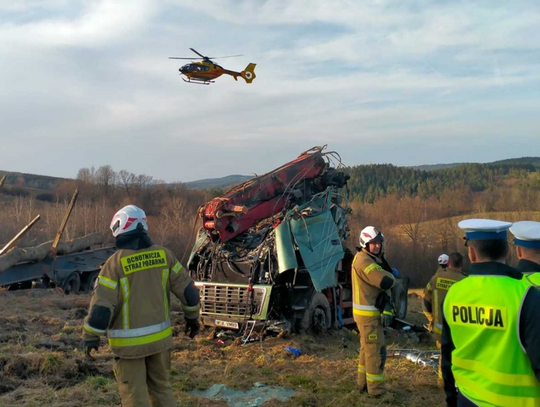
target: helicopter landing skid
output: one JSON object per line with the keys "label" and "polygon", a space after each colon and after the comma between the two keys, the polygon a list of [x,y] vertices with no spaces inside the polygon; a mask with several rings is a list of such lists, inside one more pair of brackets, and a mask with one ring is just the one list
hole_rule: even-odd
{"label": "helicopter landing skid", "polygon": [[186,79],[182,77],[182,80],[185,82],[193,84],[208,85],[212,83],[215,83],[215,81],[205,81],[193,79],[193,80],[190,79],[186,80]]}

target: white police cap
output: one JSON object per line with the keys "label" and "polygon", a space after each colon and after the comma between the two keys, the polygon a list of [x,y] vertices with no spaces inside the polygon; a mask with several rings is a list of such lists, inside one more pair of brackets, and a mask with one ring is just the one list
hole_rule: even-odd
{"label": "white police cap", "polygon": [[509,222],[487,219],[466,219],[468,220],[463,220],[458,223],[458,227],[464,230],[466,239],[475,240],[489,240],[506,239],[508,230],[513,224]]}
{"label": "white police cap", "polygon": [[510,230],[514,236],[514,241],[516,245],[524,247],[540,248],[540,222],[530,221],[521,221],[514,223]]}

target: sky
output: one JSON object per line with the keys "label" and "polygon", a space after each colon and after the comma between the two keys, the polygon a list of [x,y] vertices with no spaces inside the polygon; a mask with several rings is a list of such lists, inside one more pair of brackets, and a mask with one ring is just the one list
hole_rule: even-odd
{"label": "sky", "polygon": [[[540,2],[534,0],[497,1],[399,0],[92,0],[0,0],[0,170],[73,178],[80,168],[111,165],[113,169],[148,175],[167,182],[186,181],[237,174],[263,174],[291,160],[313,146],[328,145],[328,151],[338,151],[345,165],[380,163],[411,165],[462,162],[488,162],[500,159],[540,155]],[[183,82],[177,69],[186,61],[170,60],[168,56],[197,57],[188,48],[192,47],[206,56],[244,55],[215,61],[228,69],[240,71],[253,61],[257,77],[251,85],[224,75],[207,87]]]}

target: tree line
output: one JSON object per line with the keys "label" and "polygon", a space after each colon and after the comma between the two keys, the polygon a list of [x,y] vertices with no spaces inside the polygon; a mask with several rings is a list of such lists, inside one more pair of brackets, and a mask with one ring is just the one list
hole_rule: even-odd
{"label": "tree line", "polygon": [[[540,220],[540,172],[534,163],[519,163],[469,164],[432,171],[426,171],[388,165],[374,165],[350,167],[349,195],[352,212],[349,218],[350,237],[347,244],[353,251],[358,243],[358,232],[366,225],[378,226],[387,238],[386,250],[390,263],[411,278],[412,286],[423,286],[437,268],[436,258],[443,252],[459,251],[466,256],[466,249],[463,245],[462,232],[456,227],[459,219],[467,217],[488,217],[512,221],[528,219]],[[97,168],[81,168],[75,179],[58,181],[48,188],[49,199],[41,199],[35,194],[7,195],[5,189],[0,196],[0,242],[6,243],[39,212],[42,218],[19,245],[33,245],[53,238],[75,188],[79,190],[79,198],[63,238],[67,240],[94,232],[101,232],[111,245],[112,240],[108,227],[113,214],[121,207],[128,204],[136,204],[145,210],[149,219],[150,233],[155,242],[170,247],[185,263],[201,220],[197,218],[198,207],[224,191],[204,191],[188,189],[181,183],[169,184],[144,174],[136,174],[123,170],[116,172],[110,165]]]}

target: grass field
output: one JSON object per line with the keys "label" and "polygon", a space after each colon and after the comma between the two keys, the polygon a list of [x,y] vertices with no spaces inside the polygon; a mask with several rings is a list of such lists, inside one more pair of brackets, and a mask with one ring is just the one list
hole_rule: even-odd
{"label": "grass field", "polygon": [[[402,358],[388,358],[386,372],[389,389],[395,393],[395,400],[387,401],[372,398],[357,391],[356,380],[358,338],[354,332],[346,329],[336,330],[318,337],[293,335],[287,338],[270,338],[241,346],[230,339],[221,344],[213,338],[213,332],[206,330],[194,340],[187,339],[181,331],[182,316],[174,311],[176,326],[173,352],[172,383],[180,406],[226,406],[226,402],[214,401],[186,393],[196,389],[203,390],[218,382],[238,390],[248,390],[257,382],[275,386],[284,386],[295,390],[294,396],[286,402],[271,400],[263,406],[444,406],[443,392],[437,388],[434,369],[420,366]],[[30,290],[15,292],[0,292],[0,406],[46,406],[65,407],[88,406],[119,406],[120,401],[111,367],[112,354],[103,340],[95,361],[86,360],[81,348],[81,327],[89,301],[89,295],[62,297],[53,290]],[[434,343],[429,336],[417,337],[394,331],[386,338],[390,348],[434,349]],[[418,294],[411,292],[409,296],[409,320],[419,324],[424,322]],[[301,348],[303,354],[296,358],[284,350],[287,345]],[[177,303],[172,310],[180,310]]]}

